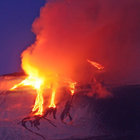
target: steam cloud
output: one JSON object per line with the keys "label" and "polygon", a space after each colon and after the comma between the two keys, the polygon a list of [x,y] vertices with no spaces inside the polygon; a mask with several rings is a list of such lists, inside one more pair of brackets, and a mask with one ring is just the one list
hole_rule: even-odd
{"label": "steam cloud", "polygon": [[36,41],[22,53],[22,64],[26,61],[28,61],[30,65],[38,69],[39,74],[45,76],[50,75],[55,73],[67,77],[71,78],[76,81],[86,81],[92,76],[97,74],[100,70],[97,70],[87,62],[87,59],[98,62],[105,67],[104,71],[101,70],[101,74],[104,79],[106,83],[134,83],[139,82],[140,74],[139,75],[140,65],[140,58],[139,60],[140,52],[140,38],[140,1],[138,0],[71,0],[48,0],[44,7],[42,7],[40,13],[40,17],[35,20],[33,24],[33,31],[36,35]]}

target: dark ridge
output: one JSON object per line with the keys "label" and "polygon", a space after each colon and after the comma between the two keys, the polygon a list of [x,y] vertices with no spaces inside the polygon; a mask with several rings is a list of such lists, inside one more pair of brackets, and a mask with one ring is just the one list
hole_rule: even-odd
{"label": "dark ridge", "polygon": [[16,77],[25,76],[29,76],[23,71],[21,72],[16,72],[8,74],[0,75],[3,76],[12,76]]}

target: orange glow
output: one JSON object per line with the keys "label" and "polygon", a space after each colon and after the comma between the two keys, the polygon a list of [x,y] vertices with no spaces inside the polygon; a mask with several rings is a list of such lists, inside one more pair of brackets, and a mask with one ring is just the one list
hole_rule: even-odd
{"label": "orange glow", "polygon": [[52,92],[51,102],[49,108],[51,107],[55,108],[56,106],[54,102],[55,96],[56,91],[53,89]]}
{"label": "orange glow", "polygon": [[87,60],[89,63],[98,69],[104,69],[104,67],[100,64],[99,63],[88,60]]}
{"label": "orange glow", "polygon": [[22,58],[22,65],[21,65],[23,69],[26,73],[26,74],[30,75],[27,78],[20,83],[11,88],[10,90],[13,90],[19,86],[32,86],[35,90],[36,88],[37,94],[37,98],[36,96],[35,104],[32,110],[33,111],[35,112],[35,115],[42,115],[43,109],[43,98],[42,94],[43,92],[41,87],[42,87],[44,83],[44,79],[41,77],[40,77],[37,69],[30,65],[29,60],[29,55],[28,51],[30,50],[27,50],[25,51],[21,54],[25,56],[26,57]]}
{"label": "orange glow", "polygon": [[75,91],[75,86],[76,82],[75,82],[70,79],[65,80],[66,83],[70,83],[69,84],[71,95],[73,95]]}
{"label": "orange glow", "polygon": [[41,86],[43,84],[43,80],[37,77],[28,76],[27,78],[20,83],[15,85],[9,90],[14,90],[15,89],[19,86],[24,86],[28,85],[33,87],[33,88],[37,90],[37,95],[34,107],[32,110],[33,111],[38,111],[34,114],[37,115],[42,115],[43,109],[43,100]]}
{"label": "orange glow", "polygon": [[75,91],[75,86],[76,82],[71,82],[70,80],[70,87],[71,95],[73,95]]}
{"label": "orange glow", "polygon": [[[34,108],[32,109],[32,111],[36,111],[37,110],[37,112],[35,113],[35,115],[42,115],[42,112],[43,112],[43,96],[42,96],[42,90],[41,89],[37,89],[37,97],[36,97],[36,101],[35,102]],[[38,110],[37,109],[38,109]]]}
{"label": "orange glow", "polygon": [[20,86],[28,86],[26,85],[34,87],[35,89],[39,89],[41,85],[43,82],[42,80],[36,77],[28,76],[27,78],[20,83],[13,86],[10,90],[13,90]]}

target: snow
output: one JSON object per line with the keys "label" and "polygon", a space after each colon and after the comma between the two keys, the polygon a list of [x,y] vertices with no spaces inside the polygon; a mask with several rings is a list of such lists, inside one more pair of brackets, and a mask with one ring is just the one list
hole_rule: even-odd
{"label": "snow", "polygon": [[8,76],[0,76],[0,91],[8,90],[14,86],[16,84],[20,83],[25,77],[24,76],[20,77]]}
{"label": "snow", "polygon": [[[97,139],[102,140],[106,140],[123,139],[121,140],[130,139],[139,139],[140,135],[140,122],[139,118],[140,98],[139,93],[140,89],[140,85],[122,85],[118,87],[115,86],[110,88],[108,85],[107,89],[111,92],[107,92],[106,88],[97,82],[90,86],[88,85],[78,85],[76,88],[72,104],[73,106],[70,111],[70,113],[73,119],[73,123],[69,123],[69,117],[64,120],[69,124],[64,124],[60,119],[61,114],[65,107],[65,105],[69,98],[70,97],[65,90],[65,87],[61,88],[57,91],[55,100],[57,108],[56,119],[54,119],[52,115],[48,115],[47,119],[51,120],[57,127],[54,127],[49,121],[42,119],[40,121],[39,130],[35,127],[31,127],[29,120],[26,124],[27,127],[34,132],[39,134],[43,136],[47,140],[95,140]],[[35,102],[36,95],[36,91],[29,87],[20,87],[15,90],[11,91],[9,89],[18,83],[22,81],[25,77],[3,76],[0,79],[0,140],[44,140],[41,136],[32,133],[23,127],[20,122],[31,113],[31,111]],[[50,90],[44,90],[43,96],[44,98],[44,110],[47,108],[50,100]],[[35,119],[34,117],[31,119]]]}
{"label": "snow", "polygon": [[[30,112],[31,112],[36,96],[36,91],[26,87],[25,88],[12,91],[8,90],[15,84],[19,83],[24,78],[14,77],[1,77],[0,80],[0,91],[1,93],[5,92],[0,97],[0,130],[0,140],[42,140],[43,138],[30,132],[26,129],[20,124],[18,124],[23,118],[27,117]],[[97,116],[92,115],[89,111],[89,107],[91,100],[89,103],[88,99],[84,99],[84,93],[83,96],[76,94],[78,95],[74,96],[73,103],[73,107],[72,107],[70,112],[73,119],[73,123],[71,124],[67,124],[67,125],[61,122],[60,117],[61,114],[64,108],[64,106],[67,100],[68,100],[67,96],[62,100],[57,105],[57,112],[56,117],[57,119],[55,120],[52,115],[47,116],[47,118],[54,122],[54,124],[58,127],[55,127],[46,120],[40,120],[40,125],[38,131],[36,127],[31,127],[31,123],[27,122],[27,127],[33,131],[40,134],[46,138],[47,140],[60,139],[81,138],[85,138],[91,136],[105,135],[105,131],[104,133],[98,126],[98,121]],[[68,118],[66,121],[69,122]]]}

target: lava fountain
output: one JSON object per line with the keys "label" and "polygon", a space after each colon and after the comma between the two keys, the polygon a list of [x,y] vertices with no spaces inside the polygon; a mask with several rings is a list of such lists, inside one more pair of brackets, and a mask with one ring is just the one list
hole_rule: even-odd
{"label": "lava fountain", "polygon": [[[10,90],[13,90],[20,86],[32,86],[35,90],[36,88],[37,94],[37,95],[34,107],[33,107],[32,111],[35,112],[35,115],[42,115],[43,109],[43,98],[42,94],[43,90],[42,92],[43,79],[39,78],[41,77],[34,76],[34,73],[30,73],[32,74],[30,75],[24,80],[20,83],[13,86]],[[30,70],[31,72],[31,69]],[[27,72],[28,74],[28,71]]]}

